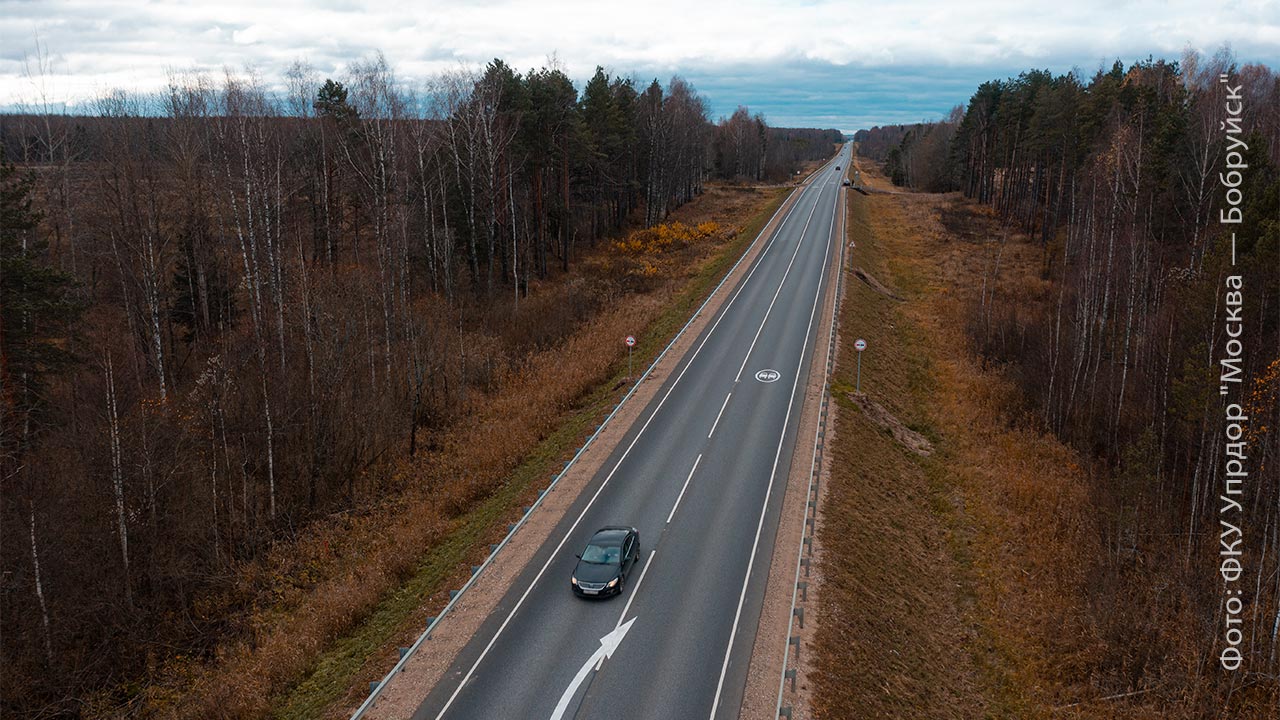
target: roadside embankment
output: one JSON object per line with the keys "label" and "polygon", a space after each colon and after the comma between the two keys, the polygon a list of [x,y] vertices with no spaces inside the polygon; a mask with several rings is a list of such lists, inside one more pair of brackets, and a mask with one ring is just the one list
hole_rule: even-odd
{"label": "roadside embankment", "polygon": [[[995,369],[985,368],[972,353],[964,331],[964,316],[981,285],[985,257],[980,247],[951,238],[938,214],[963,202],[953,196],[895,192],[874,169],[861,162],[862,176],[878,193],[850,196],[848,224],[851,256],[840,330],[841,353],[831,382],[836,424],[829,453],[830,480],[819,509],[817,565],[812,582],[820,599],[811,655],[804,657],[802,717],[843,718],[1097,717],[1097,708],[1088,708],[1087,678],[1079,674],[1097,639],[1086,624],[1081,589],[1087,564],[1076,559],[1093,551],[1083,470],[1075,453],[1052,437],[1019,422],[1012,385]],[[1035,282],[1036,257],[1009,246],[1004,259],[1007,282]],[[867,340],[858,380],[856,338]]]}

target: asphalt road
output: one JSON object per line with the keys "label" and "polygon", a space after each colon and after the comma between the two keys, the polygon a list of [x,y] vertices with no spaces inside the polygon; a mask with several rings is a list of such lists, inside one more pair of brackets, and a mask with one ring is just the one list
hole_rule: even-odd
{"label": "asphalt road", "polygon": [[[563,718],[737,719],[758,621],[817,328],[830,265],[838,255],[837,218],[841,171],[850,160],[847,147],[806,185],[739,284],[721,289],[729,299],[665,382],[598,473],[413,717],[488,720],[550,718],[576,676],[601,646],[601,639],[625,621],[635,618],[613,656],[592,668],[569,698]],[[605,601],[576,599],[568,582],[579,552],[597,527],[629,524],[640,531],[641,555],[621,596]]]}

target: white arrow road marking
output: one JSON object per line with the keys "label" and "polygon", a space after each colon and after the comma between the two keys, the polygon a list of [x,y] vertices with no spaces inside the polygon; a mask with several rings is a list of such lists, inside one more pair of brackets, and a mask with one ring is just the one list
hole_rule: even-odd
{"label": "white arrow road marking", "polygon": [[562,720],[570,702],[580,686],[591,671],[593,666],[598,660],[602,661],[607,658],[611,657],[637,618],[633,619],[621,625],[600,639],[600,646],[579,670],[562,696],[551,716],[551,720]]}

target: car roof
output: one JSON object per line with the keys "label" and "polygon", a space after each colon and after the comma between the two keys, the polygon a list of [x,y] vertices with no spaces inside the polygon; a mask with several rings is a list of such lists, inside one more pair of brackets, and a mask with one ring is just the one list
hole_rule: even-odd
{"label": "car roof", "polygon": [[620,542],[632,529],[627,527],[613,526],[598,529],[591,538],[591,542],[595,542],[605,540]]}

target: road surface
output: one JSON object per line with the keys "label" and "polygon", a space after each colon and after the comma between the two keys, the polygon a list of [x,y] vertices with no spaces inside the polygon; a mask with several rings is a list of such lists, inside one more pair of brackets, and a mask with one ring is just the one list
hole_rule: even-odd
{"label": "road surface", "polygon": [[[413,717],[485,720],[564,718],[626,720],[634,718],[736,720],[759,617],[816,333],[830,266],[838,256],[840,238],[835,237],[841,179],[850,159],[847,146],[804,187],[742,280],[727,291],[729,298],[550,536],[416,712]],[[641,555],[621,596],[605,601],[582,600],[573,596],[568,583],[579,551],[596,529],[608,525],[631,525],[640,531]],[[600,652],[604,637],[620,638],[609,654]],[[627,632],[610,634],[634,618]]]}

